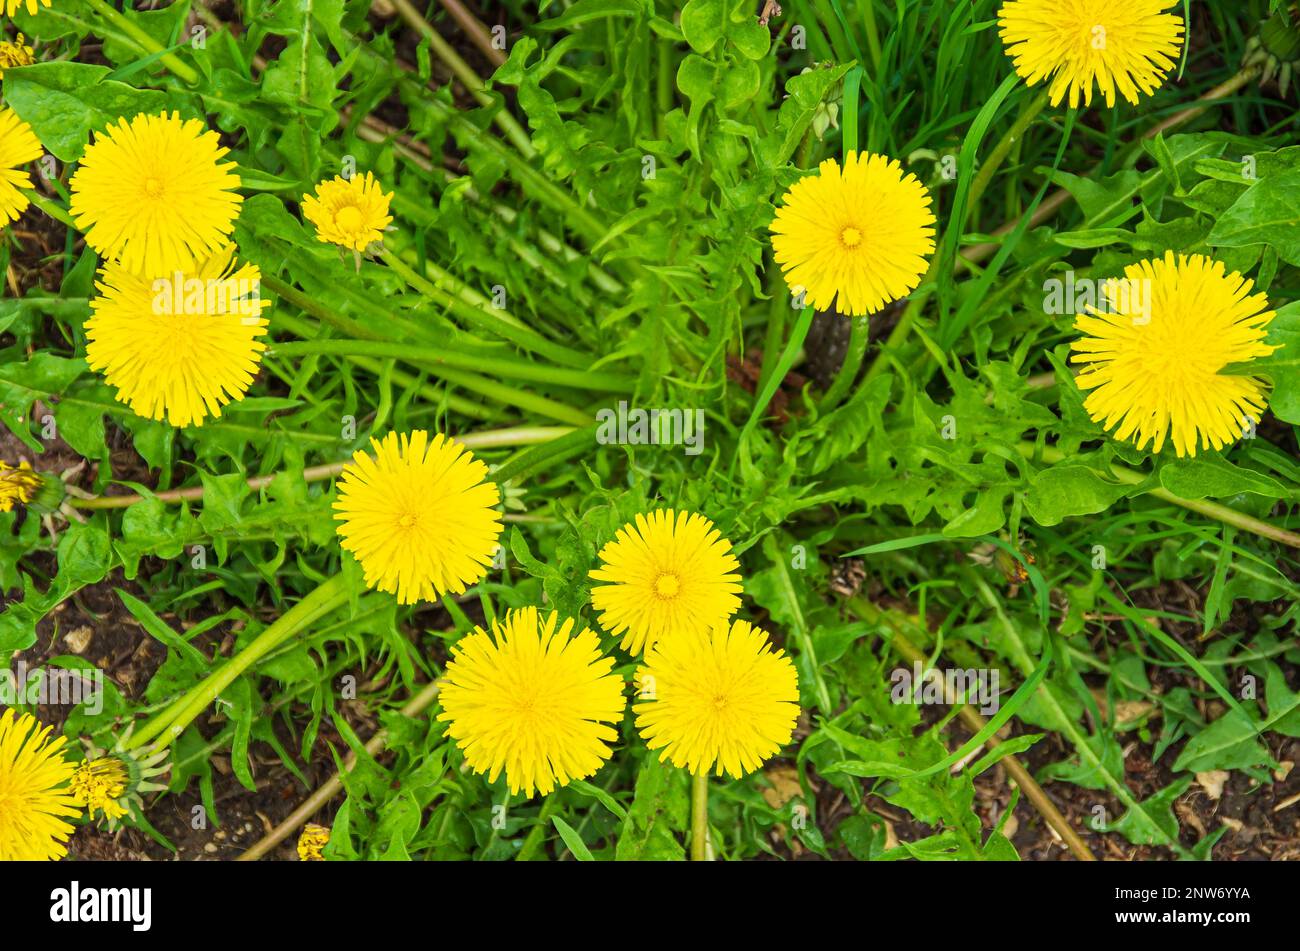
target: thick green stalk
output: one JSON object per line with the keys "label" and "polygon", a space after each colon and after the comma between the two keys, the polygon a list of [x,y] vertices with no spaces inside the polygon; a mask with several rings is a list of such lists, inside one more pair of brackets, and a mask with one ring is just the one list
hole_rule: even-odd
{"label": "thick green stalk", "polygon": [[532,860],[540,848],[550,825],[550,820],[559,805],[559,796],[553,792],[544,798],[537,819],[516,856],[516,861],[528,861]]}
{"label": "thick green stalk", "polygon": [[[477,420],[488,421],[498,414],[496,409],[470,400],[455,393],[439,390],[437,385],[395,368],[390,371],[392,380],[401,386],[413,389],[427,402],[434,406],[445,404],[448,409]],[[286,314],[281,307],[269,312],[272,329],[286,330],[305,340],[314,339],[313,334],[319,329],[303,319]],[[377,377],[382,375],[384,368],[380,360],[363,356],[354,356],[350,359],[355,365]]]}
{"label": "thick green stalk", "polygon": [[445,306],[474,328],[492,333],[529,351],[540,354],[566,366],[582,368],[591,366],[591,356],[554,343],[529,329],[516,319],[504,317],[481,305],[470,290],[450,274],[438,268],[436,282],[420,275],[396,252],[386,249],[382,254],[383,260],[414,290]]}
{"label": "thick green stalk", "polygon": [[603,392],[628,392],[636,386],[635,378],[597,371],[585,371],[505,358],[462,354],[449,350],[413,346],[370,340],[318,339],[277,344],[272,345],[271,351],[282,355],[325,354],[339,356],[357,355],[402,360],[437,375],[443,366],[481,371],[500,377]]}
{"label": "thick green stalk", "polygon": [[152,54],[160,54],[159,59],[170,71],[188,85],[192,86],[200,82],[200,74],[171,53],[163,52],[165,48],[143,29],[104,0],[85,0],[86,4],[124,33],[143,50]]}
{"label": "thick green stalk", "polygon": [[692,776],[691,814],[692,818],[691,861],[708,861],[708,771],[703,771]]}
{"label": "thick green stalk", "polygon": [[177,737],[238,677],[269,652],[313,623],[345,604],[351,595],[345,576],[340,573],[327,580],[298,602],[258,635],[254,641],[168,707],[131,735],[125,747],[133,749],[155,740],[158,748],[166,747]]}

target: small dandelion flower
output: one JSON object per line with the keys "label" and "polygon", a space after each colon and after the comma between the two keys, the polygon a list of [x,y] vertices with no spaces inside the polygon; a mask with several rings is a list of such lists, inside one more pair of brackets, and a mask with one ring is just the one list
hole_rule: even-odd
{"label": "small dandelion flower", "polygon": [[833,159],[824,160],[816,173],[803,178],[789,189],[770,227],[775,260],[780,265],[792,293],[803,293],[806,303],[823,312],[834,307],[842,314],[854,316],[873,314],[889,303],[913,292],[928,269],[927,257],[934,252],[934,219],[929,192],[914,175],[904,172],[900,163],[883,155],[850,153],[843,168]]}
{"label": "small dandelion flower", "polygon": [[634,706],[637,727],[650,750],[664,749],[660,757],[699,776],[713,769],[720,776],[724,770],[736,780],[757,769],[791,739],[799,713],[797,673],[791,660],[780,650],[773,652],[763,631],[737,619],[728,627],[724,621],[707,632],[697,631],[663,640],[647,651],[644,664],[637,672],[637,689],[643,700]]}
{"label": "small dandelion flower", "polygon": [[1201,255],[1178,255],[1168,251],[1163,259],[1146,260],[1125,268],[1125,279],[1103,283],[1104,307],[1076,316],[1075,329],[1084,335],[1072,344],[1072,362],[1086,365],[1075,379],[1080,389],[1091,390],[1083,404],[1090,416],[1121,440],[1132,439],[1140,450],[1150,444],[1157,454],[1169,439],[1179,457],[1195,455],[1199,449],[1222,448],[1248,432],[1268,403],[1263,381],[1248,374],[1223,373],[1225,367],[1267,355],[1276,349],[1264,342],[1267,326],[1274,316],[1264,294],[1252,294],[1253,282],[1235,272],[1227,273],[1223,264]]}
{"label": "small dandelion flower", "polygon": [[0,227],[17,219],[29,207],[29,200],[19,189],[31,189],[32,183],[29,173],[19,167],[37,159],[43,154],[43,150],[32,128],[18,117],[12,109],[0,107]]}
{"label": "small dandelion flower", "polygon": [[143,811],[143,795],[166,790],[167,784],[154,781],[170,771],[170,752],[166,747],[159,749],[155,743],[139,749],[125,750],[134,728],[133,723],[120,737],[112,750],[102,749],[87,741],[84,761],[78,767],[70,783],[70,790],[77,802],[86,807],[91,820],[100,813],[110,831],[115,830],[123,817]]}
{"label": "small dandelion flower", "polygon": [[21,461],[17,467],[11,466],[0,460],[0,512],[8,512],[17,504],[29,504],[45,482],[40,475],[34,471],[26,461]]}
{"label": "small dandelion flower", "polygon": [[401,604],[435,600],[445,592],[458,594],[484,577],[494,556],[502,527],[500,514],[493,508],[501,501],[497,484],[485,480],[488,468],[458,443],[441,434],[416,431],[408,435],[388,434],[382,442],[371,439],[375,457],[359,451],[341,473],[339,494],[334,506],[342,547],[353,553],[362,566],[368,587],[395,594]]}
{"label": "small dandelion flower", "polygon": [[167,421],[175,427],[201,426],[208,417],[220,417],[223,405],[243,397],[253,380],[266,344],[260,340],[268,323],[260,314],[271,303],[260,299],[260,269],[253,264],[236,265],[233,246],[227,245],[190,272],[146,280],[115,261],[105,263],[96,285],[101,295],[91,300],[92,316],[86,321],[87,363],[115,388],[117,398],[142,417]]}
{"label": "small dandelion flower", "polygon": [[15,41],[0,41],[0,76],[3,76],[4,69],[32,65],[35,61],[34,52],[32,48],[26,45],[24,35],[19,33]]}
{"label": "small dandelion flower", "polygon": [[331,830],[327,827],[312,823],[307,823],[300,834],[297,844],[297,853],[300,861],[323,861],[322,849],[329,843]]}
{"label": "small dandelion flower", "polygon": [[622,648],[636,654],[670,633],[706,630],[737,612],[741,588],[738,561],[730,552],[730,544],[703,515],[668,509],[640,515],[619,530],[615,539],[600,550],[601,567],[590,572],[590,578],[609,583],[592,589],[592,606],[600,614],[599,623],[613,635],[622,635]]}
{"label": "small dandelion flower", "polygon": [[369,172],[347,179],[340,176],[318,184],[314,195],[303,195],[302,213],[316,228],[318,240],[361,252],[382,239],[384,230],[393,220],[389,213],[389,204],[393,195],[384,193],[378,181]]}
{"label": "small dandelion flower", "polygon": [[67,787],[74,773],[75,766],[64,758],[65,737],[50,738],[51,727],[43,727],[29,714],[18,714],[10,707],[0,714],[0,861],[57,860],[66,854],[66,843],[75,828],[64,819],[80,815],[75,800]]}
{"label": "small dandelion flower", "polygon": [[106,258],[117,261],[124,270],[149,279],[168,276],[177,271],[190,271],[227,245],[243,198],[235,191],[241,183],[234,164],[220,161],[228,152],[215,133],[198,120],[181,120],[179,113],[155,115],[140,114],[110,126],[87,148],[70,183],[71,197],[70,211],[90,246]]}
{"label": "small dandelion flower", "polygon": [[2,0],[2,4],[6,16],[12,17],[15,12],[24,8],[29,15],[34,16],[38,14],[40,5],[47,7],[51,6],[51,0]]}
{"label": "small dandelion flower", "polygon": [[130,811],[120,802],[127,793],[128,771],[126,766],[121,760],[111,757],[105,757],[84,761],[76,770],[70,782],[70,791],[77,803],[85,808],[92,819],[98,811],[112,824]]}
{"label": "small dandelion flower", "polygon": [[440,715],[474,773],[487,773],[491,783],[504,771],[511,793],[548,795],[555,787],[593,775],[611,755],[610,744],[618,738],[614,727],[625,711],[624,680],[612,672],[614,659],[602,655],[596,635],[585,628],[574,634],[574,620],[559,621],[555,612],[541,620],[535,607],[513,611],[500,623],[494,623],[492,636],[478,628],[455,644],[439,696],[443,710]]}
{"label": "small dandelion flower", "polygon": [[1051,77],[1049,92],[1051,105],[1056,106],[1068,95],[1069,107],[1090,106],[1095,82],[1109,108],[1114,106],[1116,89],[1132,105],[1139,101],[1139,93],[1149,95],[1160,86],[1179,55],[1182,45],[1183,19],[1165,10],[1178,5],[1177,0],[1007,0],[998,12],[1002,40],[1018,74],[1032,87]]}

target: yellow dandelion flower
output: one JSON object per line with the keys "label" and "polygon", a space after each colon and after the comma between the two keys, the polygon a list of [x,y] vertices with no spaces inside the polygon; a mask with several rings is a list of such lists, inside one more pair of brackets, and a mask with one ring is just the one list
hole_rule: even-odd
{"label": "yellow dandelion flower", "polygon": [[764,632],[737,618],[729,628],[724,621],[708,631],[696,631],[662,640],[647,651],[644,666],[638,670],[636,685],[642,701],[634,706],[637,727],[650,750],[664,749],[660,757],[699,776],[713,769],[738,779],[755,770],[790,740],[799,714],[797,673],[793,664],[782,650],[773,652]]}
{"label": "yellow dandelion flower", "polygon": [[51,4],[51,0],[17,0],[3,0],[3,4],[5,15],[12,17],[14,13],[21,9],[25,8],[28,14],[34,16],[38,14],[40,4],[48,8]]}
{"label": "yellow dandelion flower", "polygon": [[833,159],[824,160],[815,174],[804,177],[788,191],[770,226],[774,255],[792,292],[820,311],[830,311],[834,305],[841,314],[859,316],[875,313],[891,302],[913,292],[928,269],[927,257],[934,252],[934,217],[929,192],[913,174],[905,173],[900,163],[883,155],[850,153],[843,168]]}
{"label": "yellow dandelion flower", "polygon": [[67,787],[76,767],[63,756],[65,737],[50,738],[51,727],[43,727],[29,714],[18,714],[11,707],[0,714],[0,861],[57,860],[66,854],[66,843],[75,828],[64,819],[81,814]]}
{"label": "yellow dandelion flower", "polygon": [[0,41],[0,76],[2,76],[5,69],[30,65],[35,62],[34,52],[32,48],[26,45],[24,35],[20,33],[14,42]]}
{"label": "yellow dandelion flower", "polygon": [[297,853],[300,861],[323,861],[322,849],[327,845],[330,839],[331,830],[327,827],[312,823],[307,823],[300,834],[297,844]]}
{"label": "yellow dandelion flower", "polygon": [[27,505],[31,501],[43,484],[43,478],[32,469],[28,462],[22,460],[16,468],[0,460],[0,512],[8,512],[17,504]]}
{"label": "yellow dandelion flower", "polygon": [[342,547],[353,553],[362,566],[367,586],[394,594],[403,605],[438,598],[444,591],[458,594],[484,577],[495,553],[502,526],[500,514],[493,508],[501,501],[497,484],[486,480],[487,466],[452,439],[417,430],[408,435],[388,434],[382,442],[371,439],[375,457],[359,451],[341,473],[339,495],[334,505]]}
{"label": "yellow dandelion flower", "polygon": [[491,783],[504,771],[511,793],[548,795],[554,788],[594,774],[609,757],[618,732],[610,725],[621,720],[625,706],[623,679],[611,672],[615,661],[601,654],[597,635],[584,628],[574,635],[575,621],[566,618],[561,625],[555,612],[541,620],[535,607],[513,611],[500,623],[494,623],[492,636],[479,628],[456,643],[439,695],[443,710],[440,715],[474,773],[487,773]]}
{"label": "yellow dandelion flower", "polygon": [[260,269],[253,264],[236,265],[233,246],[227,245],[201,263],[195,271],[146,280],[115,261],[104,265],[96,285],[101,295],[91,300],[92,316],[86,321],[87,363],[117,390],[116,397],[142,417],[167,421],[174,426],[202,425],[207,417],[219,417],[223,405],[243,397],[252,383],[266,344],[257,339],[264,334],[268,322],[260,314],[270,303],[260,298]]}
{"label": "yellow dandelion flower", "polygon": [[86,760],[76,770],[70,782],[70,791],[77,803],[86,809],[89,817],[93,819],[96,812],[100,812],[112,824],[130,811],[121,803],[127,793],[128,771],[126,766],[121,760],[111,757]]}
{"label": "yellow dandelion flower", "polygon": [[1241,437],[1261,415],[1268,401],[1265,386],[1254,376],[1223,373],[1224,367],[1270,354],[1274,348],[1264,343],[1266,328],[1274,315],[1264,294],[1252,294],[1253,282],[1235,272],[1225,274],[1224,265],[1202,255],[1177,256],[1168,251],[1163,259],[1146,260],[1125,269],[1125,278],[1103,284],[1103,306],[1076,317],[1075,327],[1083,336],[1074,342],[1072,362],[1086,364],[1075,380],[1080,389],[1091,390],[1084,405],[1092,419],[1110,429],[1119,424],[1113,436],[1159,453],[1168,437],[1178,456],[1194,456],[1200,447],[1219,449]]}
{"label": "yellow dandelion flower", "polygon": [[613,635],[623,634],[622,648],[636,654],[670,633],[705,630],[736,613],[740,605],[739,562],[730,552],[731,545],[705,516],[668,509],[641,515],[618,531],[615,540],[605,545],[599,554],[603,566],[590,572],[591,579],[610,583],[592,588],[592,607],[600,613],[599,623]]}
{"label": "yellow dandelion flower", "polygon": [[1067,94],[1069,107],[1090,106],[1095,82],[1109,108],[1114,106],[1116,89],[1130,103],[1137,104],[1140,93],[1149,95],[1161,85],[1180,54],[1184,22],[1180,16],[1165,11],[1178,5],[1177,0],[1007,0],[998,12],[1002,40],[1018,74],[1032,87],[1051,77],[1049,92],[1051,105],[1057,106]]}
{"label": "yellow dandelion flower", "polygon": [[360,252],[382,239],[384,230],[394,219],[388,214],[392,193],[385,194],[379,182],[369,172],[347,179],[340,176],[318,184],[315,195],[303,195],[302,214],[316,227],[318,241],[334,244]]}
{"label": "yellow dandelion flower", "polygon": [[32,128],[8,108],[0,108],[0,227],[17,219],[28,208],[29,200],[20,190],[33,188],[30,175],[19,167],[37,159],[43,154],[43,150]]}
{"label": "yellow dandelion flower", "polygon": [[194,269],[198,263],[217,254],[227,243],[243,198],[233,190],[241,187],[234,163],[220,161],[229,151],[220,145],[219,136],[197,119],[181,120],[179,113],[154,115],[139,114],[128,122],[125,118],[98,135],[85,152],[71,182],[70,211],[91,247],[129,272],[151,279]]}

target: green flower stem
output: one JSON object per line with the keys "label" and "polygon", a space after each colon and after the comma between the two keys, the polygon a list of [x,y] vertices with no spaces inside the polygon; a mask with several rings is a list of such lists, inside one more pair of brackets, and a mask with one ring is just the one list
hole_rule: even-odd
{"label": "green flower stem", "polygon": [[427,347],[415,347],[394,343],[365,340],[327,339],[274,344],[271,349],[274,353],[286,356],[309,354],[323,354],[341,356],[359,355],[402,360],[437,376],[444,366],[476,370],[506,378],[604,392],[625,392],[635,388],[636,379],[615,374],[556,367],[506,358],[480,356]]}
{"label": "green flower stem", "polygon": [[124,747],[134,749],[155,740],[158,748],[165,748],[177,737],[238,677],[269,652],[313,623],[345,604],[351,595],[345,576],[341,573],[328,579],[294,605],[257,636],[254,641],[171,705],[151,719],[143,728],[134,732]]}
{"label": "green flower stem", "polygon": [[558,807],[559,799],[558,795],[553,792],[544,798],[536,821],[530,831],[515,860],[520,861],[531,861],[541,847],[550,824],[550,819]]}
{"label": "green flower stem", "polygon": [[846,318],[851,321],[850,339],[843,363],[830,387],[820,401],[819,408],[824,412],[834,409],[847,393],[859,372],[869,344],[869,316]]}
{"label": "green flower stem", "polygon": [[[482,106],[490,106],[493,101],[486,91],[483,81],[456,51],[424,18],[408,0],[393,0],[393,5],[408,24],[427,40],[435,54],[453,73]],[[537,154],[527,133],[503,106],[493,118],[506,136],[524,157],[530,159]]]}
{"label": "green flower stem", "polygon": [[[1191,500],[1180,497],[1162,488],[1150,488],[1147,494],[1235,527],[1295,548],[1300,548],[1300,534],[1286,530],[1223,505],[1205,500]],[[1033,458],[1037,455],[1049,465],[1065,460],[1065,453],[1053,446],[1044,446],[1040,448],[1032,442],[1021,442],[1018,447],[1021,454],[1027,458]],[[1126,468],[1113,463],[1108,466],[1111,475],[1118,480],[1130,485],[1140,485],[1149,479],[1151,475]]]}
{"label": "green flower stem", "polygon": [[32,189],[22,189],[22,194],[35,206],[52,218],[75,230],[77,226],[70,213],[60,204]]}
{"label": "green flower stem", "polygon": [[201,78],[199,73],[168,51],[143,29],[104,0],[85,0],[86,4],[106,20],[124,33],[143,50],[151,54],[160,54],[159,59],[170,71],[188,85],[194,86]]}
{"label": "green flower stem", "polygon": [[[390,371],[392,380],[398,384],[416,390],[425,401],[434,406],[445,405],[450,410],[480,421],[487,421],[493,418],[497,411],[493,408],[448,391],[446,387],[441,390],[434,384],[420,377],[394,368]],[[313,339],[319,328],[302,319],[286,314],[281,307],[269,311],[271,327],[277,330],[286,330],[305,340]],[[379,359],[356,355],[351,358],[352,363],[377,377],[382,376],[385,368]]]}
{"label": "green flower stem", "polygon": [[[470,450],[481,449],[529,446],[551,442],[576,431],[569,427],[543,427],[533,426],[471,432],[455,436],[456,440]],[[76,508],[97,510],[126,508],[147,500],[144,495],[130,494],[81,499],[72,497],[68,501]],[[198,486],[159,492],[150,497],[166,503],[178,503],[201,500],[204,495],[204,487]],[[305,468],[303,472],[303,480],[309,483],[323,481],[337,477],[348,463],[339,462]],[[249,489],[255,492],[268,487],[277,475],[273,474],[248,478]]]}
{"label": "green flower stem", "polygon": [[436,275],[433,282],[419,274],[400,256],[389,249],[382,253],[383,259],[412,289],[446,307],[475,329],[492,333],[521,347],[570,367],[587,368],[594,362],[591,356],[554,343],[531,330],[514,318],[506,318],[483,304],[476,294],[451,275],[429,262]]}
{"label": "green flower stem", "polygon": [[691,861],[708,861],[708,772],[704,771],[700,773],[692,775],[691,813],[692,817],[691,854]]}

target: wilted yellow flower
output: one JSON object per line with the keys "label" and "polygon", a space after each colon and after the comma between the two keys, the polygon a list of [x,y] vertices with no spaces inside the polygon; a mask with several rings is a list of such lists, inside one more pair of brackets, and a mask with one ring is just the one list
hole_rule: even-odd
{"label": "wilted yellow flower", "polygon": [[802,178],[786,193],[771,225],[773,253],[792,292],[821,312],[836,308],[841,314],[857,316],[875,313],[887,304],[912,292],[928,269],[927,257],[934,252],[934,216],[928,191],[914,175],[904,172],[899,162],[884,156],[849,152],[843,170],[833,158],[823,161],[816,173]]}
{"label": "wilted yellow flower", "polygon": [[16,468],[11,466],[0,460],[0,512],[8,512],[17,504],[28,504],[40,488],[43,481],[41,476],[33,471],[29,463],[22,460]]}
{"label": "wilted yellow flower", "polygon": [[454,644],[452,661],[447,665],[439,697],[444,711],[439,715],[473,771],[487,774],[490,783],[504,770],[511,793],[548,794],[556,787],[594,774],[611,755],[610,745],[618,736],[611,724],[621,719],[625,706],[623,679],[612,673],[613,659],[601,654],[596,634],[584,628],[571,637],[575,621],[566,618],[561,625],[555,612],[541,620],[535,607],[512,611],[503,622],[493,624],[492,636],[479,628]]}
{"label": "wilted yellow flower", "polygon": [[329,843],[331,831],[329,828],[313,823],[307,823],[300,834],[297,844],[297,853],[300,861],[323,861],[322,849]]}
{"label": "wilted yellow flower", "polygon": [[609,583],[592,589],[592,606],[600,613],[599,622],[609,633],[623,636],[621,647],[635,654],[662,638],[678,632],[707,630],[717,622],[728,618],[740,608],[739,561],[730,553],[730,544],[703,515],[668,509],[640,515],[619,530],[615,539],[600,550],[601,567],[590,572],[590,578]]}
{"label": "wilted yellow flower", "polygon": [[32,188],[31,176],[19,167],[37,159],[44,153],[33,129],[9,108],[0,108],[0,225],[5,225],[17,219],[28,208],[29,200],[20,190]]}
{"label": "wilted yellow flower", "polygon": [[0,76],[2,76],[4,69],[34,64],[35,60],[33,49],[25,44],[25,36],[20,33],[14,42],[0,41]]}
{"label": "wilted yellow flower", "polygon": [[219,253],[228,243],[242,200],[235,164],[220,161],[228,152],[217,135],[197,119],[181,120],[179,113],[155,115],[138,114],[129,122],[124,118],[98,135],[86,150],[70,183],[71,196],[70,211],[91,247],[129,272],[148,279],[170,276],[175,271],[192,272],[201,262]]}
{"label": "wilted yellow flower", "polygon": [[385,194],[377,180],[369,172],[346,179],[340,176],[318,184],[315,195],[303,195],[302,213],[316,227],[318,240],[361,252],[382,239],[384,230],[394,219],[388,214],[392,193]]}
{"label": "wilted yellow flower", "polygon": [[1251,431],[1268,402],[1263,382],[1248,374],[1222,372],[1229,364],[1244,363],[1274,351],[1265,341],[1267,326],[1274,316],[1264,294],[1252,294],[1253,282],[1235,272],[1226,275],[1224,264],[1201,255],[1178,255],[1168,251],[1163,259],[1146,260],[1125,268],[1125,278],[1103,284],[1104,306],[1076,317],[1075,328],[1084,335],[1072,344],[1072,362],[1087,365],[1075,379],[1080,389],[1091,391],[1083,404],[1091,417],[1109,429],[1119,424],[1113,436],[1159,453],[1168,438],[1179,457],[1196,455],[1198,447],[1219,449]]}
{"label": "wilted yellow flower", "polygon": [[57,860],[67,853],[66,843],[75,828],[64,819],[81,814],[67,786],[74,773],[74,765],[64,758],[65,737],[50,738],[51,727],[43,727],[29,714],[17,714],[9,707],[0,716],[0,861]]}
{"label": "wilted yellow flower", "polygon": [[85,808],[92,819],[98,811],[111,823],[130,812],[121,802],[127,791],[128,773],[127,768],[121,760],[113,757],[105,757],[85,761],[78,766],[70,782],[70,791],[77,803]]}
{"label": "wilted yellow flower", "polygon": [[438,599],[445,591],[458,594],[484,577],[494,556],[502,527],[500,514],[494,509],[501,499],[495,482],[486,481],[487,467],[453,439],[417,430],[408,435],[388,434],[383,441],[370,440],[375,457],[359,451],[341,473],[338,499],[333,503],[342,547],[353,553],[364,570],[367,586],[395,594],[402,604]]}
{"label": "wilted yellow flower", "polygon": [[1166,10],[1179,5],[1177,0],[1008,0],[998,12],[1001,35],[1016,72],[1032,87],[1052,76],[1049,89],[1051,105],[1056,106],[1068,95],[1068,106],[1090,105],[1095,82],[1109,108],[1114,106],[1116,89],[1130,103],[1137,104],[1140,93],[1148,95],[1160,86],[1182,49],[1183,18]]}
{"label": "wilted yellow flower", "polygon": [[220,417],[222,405],[243,397],[253,380],[266,344],[259,339],[268,323],[261,313],[270,303],[260,298],[260,268],[251,264],[238,265],[233,262],[234,248],[228,244],[191,271],[147,280],[112,260],[104,265],[96,285],[101,295],[91,300],[92,316],[86,321],[87,363],[115,388],[117,398],[142,417],[167,421],[174,426],[202,425],[207,417]]}
{"label": "wilted yellow flower", "polygon": [[791,739],[799,713],[797,672],[783,651],[772,652],[765,633],[742,620],[735,620],[729,629],[725,621],[705,632],[695,631],[661,640],[646,652],[644,666],[637,671],[636,687],[643,702],[635,704],[636,725],[650,750],[664,749],[660,757],[699,776],[713,769],[738,779],[755,770]]}

